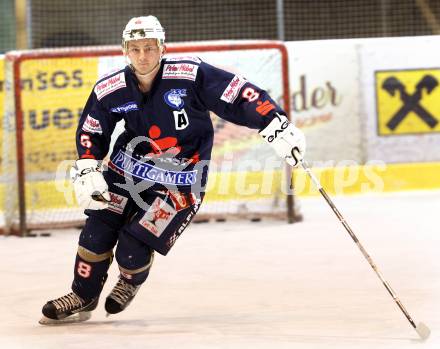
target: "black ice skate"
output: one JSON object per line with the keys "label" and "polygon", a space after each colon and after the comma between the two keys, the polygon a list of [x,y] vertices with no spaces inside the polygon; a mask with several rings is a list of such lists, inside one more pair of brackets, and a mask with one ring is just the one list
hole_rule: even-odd
{"label": "black ice skate", "polygon": [[43,307],[42,311],[44,315],[39,322],[41,325],[50,325],[85,321],[91,318],[91,312],[97,307],[99,298],[97,297],[89,301],[84,300],[73,292],[54,300],[47,302]]}
{"label": "black ice skate", "polygon": [[118,313],[124,310],[131,302],[138,291],[141,285],[136,286],[128,283],[124,280],[120,278],[115,286],[107,298],[106,297],[105,308],[108,314],[106,315],[114,314]]}

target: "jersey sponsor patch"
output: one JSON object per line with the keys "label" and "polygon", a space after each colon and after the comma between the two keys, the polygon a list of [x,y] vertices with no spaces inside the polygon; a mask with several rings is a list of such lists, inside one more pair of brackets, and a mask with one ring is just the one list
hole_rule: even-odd
{"label": "jersey sponsor patch", "polygon": [[160,237],[161,235],[174,217],[176,215],[177,211],[162,199],[157,197],[143,217],[139,220],[139,224],[145,228],[150,232],[157,237]]}
{"label": "jersey sponsor patch", "polygon": [[184,105],[184,100],[181,98],[187,96],[186,91],[186,89],[172,89],[170,90],[164,94],[164,100],[168,105],[174,109],[176,109],[180,110]]}
{"label": "jersey sponsor patch", "polygon": [[104,80],[100,82],[95,86],[94,91],[96,95],[98,100],[102,99],[105,96],[121,88],[126,87],[125,75],[124,72],[122,72],[118,74]]}
{"label": "jersey sponsor patch", "polygon": [[197,57],[193,56],[176,56],[174,57],[167,57],[166,60],[167,62],[180,61],[190,61],[201,64],[201,60]]}
{"label": "jersey sponsor patch", "polygon": [[109,192],[111,200],[111,202],[109,202],[108,210],[115,212],[115,213],[122,214],[127,203],[128,199],[128,198],[121,195],[110,192]]}
{"label": "jersey sponsor patch", "polygon": [[246,82],[246,79],[240,76],[236,75],[235,75],[229,84],[223,92],[223,93],[220,99],[228,103],[233,103],[236,99],[238,95],[240,90]]}
{"label": "jersey sponsor patch", "polygon": [[94,118],[89,115],[87,115],[86,119],[82,127],[82,130],[86,132],[100,134],[102,134],[102,128],[100,124],[99,120],[98,120]]}
{"label": "jersey sponsor patch", "polygon": [[196,80],[197,72],[199,66],[194,64],[186,63],[178,63],[174,64],[165,64],[164,66],[162,78],[165,79],[185,79],[194,81]]}
{"label": "jersey sponsor patch", "polygon": [[132,176],[136,178],[166,185],[176,185],[183,186],[194,185],[197,180],[197,170],[187,171],[174,171],[166,170],[148,163],[134,159],[120,149],[116,156],[111,161],[109,167],[113,168],[120,173],[119,171]]}
{"label": "jersey sponsor patch", "polygon": [[119,113],[127,113],[127,112],[139,110],[138,105],[133,101],[131,101],[119,106],[109,109],[112,111],[110,112]]}

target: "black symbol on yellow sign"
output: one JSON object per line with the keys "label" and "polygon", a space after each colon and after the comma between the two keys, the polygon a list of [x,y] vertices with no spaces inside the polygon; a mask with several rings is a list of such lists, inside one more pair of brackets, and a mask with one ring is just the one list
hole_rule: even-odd
{"label": "black symbol on yellow sign", "polygon": [[427,69],[412,69],[380,71],[375,72],[376,105],[377,119],[377,131],[379,136],[389,136],[414,135],[440,133],[440,68],[431,68]]}
{"label": "black symbol on yellow sign", "polygon": [[412,94],[407,93],[406,88],[396,77],[392,76],[387,78],[382,84],[382,88],[394,97],[397,91],[403,104],[399,109],[386,124],[389,130],[394,131],[404,119],[408,116],[410,112],[413,112],[432,129],[438,124],[438,120],[420,104],[422,97],[422,92],[425,90],[429,95],[438,85],[438,80],[431,75],[427,74],[416,84],[415,92]]}

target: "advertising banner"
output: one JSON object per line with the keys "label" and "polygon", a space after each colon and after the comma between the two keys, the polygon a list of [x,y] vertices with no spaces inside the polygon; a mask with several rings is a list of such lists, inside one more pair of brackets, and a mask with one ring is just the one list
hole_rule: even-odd
{"label": "advertising banner", "polygon": [[75,131],[84,105],[97,78],[98,66],[98,58],[58,58],[54,59],[25,60],[21,66],[21,97],[23,114],[25,147],[24,151],[25,156],[26,171],[29,175],[47,173],[53,176],[59,163],[64,160],[77,158],[75,143]]}
{"label": "advertising banner", "polygon": [[404,163],[440,161],[440,50],[434,49],[440,45],[440,36],[373,39],[364,40],[360,46],[362,91],[365,109],[365,140],[366,160],[380,160],[390,163]]}
{"label": "advertising banner", "polygon": [[361,126],[359,117],[360,111],[360,87],[358,57],[356,50],[356,42],[336,40],[323,41],[291,42],[286,43],[289,54],[290,86],[292,113],[294,123],[305,132],[307,139],[307,157],[318,164],[319,160],[325,162],[324,166],[333,166],[344,159],[358,162],[362,161]]}

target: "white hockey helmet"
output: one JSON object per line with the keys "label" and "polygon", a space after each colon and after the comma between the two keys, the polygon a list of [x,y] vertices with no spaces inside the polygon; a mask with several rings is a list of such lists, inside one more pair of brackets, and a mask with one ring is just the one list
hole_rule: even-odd
{"label": "white hockey helmet", "polygon": [[133,17],[135,18],[130,19],[123,31],[122,38],[122,45],[124,50],[128,49],[127,48],[127,42],[133,40],[146,39],[150,38],[157,39],[158,46],[162,46],[165,41],[165,31],[158,19],[154,16],[148,15],[150,16]]}

